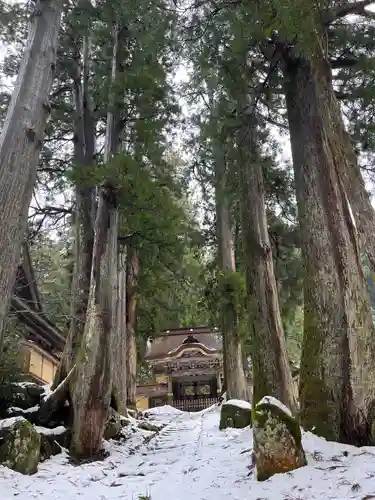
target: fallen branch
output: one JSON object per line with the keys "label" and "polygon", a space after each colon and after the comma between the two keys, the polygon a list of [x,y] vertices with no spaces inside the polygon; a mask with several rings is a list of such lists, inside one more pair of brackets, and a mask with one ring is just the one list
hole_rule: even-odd
{"label": "fallen branch", "polygon": [[69,393],[69,388],[73,377],[74,377],[76,369],[75,364],[70,371],[67,376],[56,388],[45,400],[42,404],[37,415],[37,419],[40,424],[46,424],[51,419],[52,415],[58,411],[64,404],[66,400]]}

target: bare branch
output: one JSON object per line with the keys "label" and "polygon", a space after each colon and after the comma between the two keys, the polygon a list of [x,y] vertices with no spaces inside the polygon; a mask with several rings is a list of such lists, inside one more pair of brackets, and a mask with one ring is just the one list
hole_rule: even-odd
{"label": "bare branch", "polygon": [[40,207],[39,205],[39,209],[33,209],[40,214],[55,215],[65,214],[66,215],[73,215],[73,207],[66,208],[61,206],[57,207],[52,206],[48,206]]}
{"label": "bare branch", "polygon": [[330,62],[332,68],[335,69],[343,68],[347,68],[355,66],[360,63],[360,58],[353,56],[349,56],[351,57],[340,57],[336,59],[331,59]]}

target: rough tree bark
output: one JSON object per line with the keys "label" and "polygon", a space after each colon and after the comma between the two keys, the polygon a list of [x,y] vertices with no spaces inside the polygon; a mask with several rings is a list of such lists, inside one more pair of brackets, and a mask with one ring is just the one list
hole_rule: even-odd
{"label": "rough tree bark", "polygon": [[[234,231],[232,225],[230,208],[226,186],[226,173],[225,156],[222,146],[217,125],[218,119],[217,104],[214,97],[213,81],[208,82],[212,122],[212,141],[215,175],[216,232],[218,245],[219,269],[223,271],[224,281],[232,273],[236,273]],[[229,398],[248,400],[250,395],[243,365],[242,341],[238,329],[238,317],[234,304],[223,302],[220,313],[223,344],[224,386]]]}
{"label": "rough tree bark", "polygon": [[347,147],[353,161],[341,162],[339,169],[340,175],[344,184],[357,226],[360,238],[361,248],[365,251],[369,265],[373,273],[375,273],[375,212],[365,185],[356,157],[345,130],[342,128],[344,134],[347,138]]}
{"label": "rough tree bark", "polygon": [[256,141],[256,125],[253,117],[241,117],[245,121],[239,130],[238,139],[240,199],[241,205],[242,235],[244,250],[246,278],[251,326],[253,378],[253,404],[257,403],[266,395],[274,396],[288,406],[293,413],[297,412],[296,396],[290,366],[288,359],[285,339],[280,312],[277,285],[274,272],[273,257],[269,238],[264,194],[263,173]]}
{"label": "rough tree bark", "polygon": [[76,198],[75,233],[75,263],[72,287],[71,304],[71,316],[68,335],[63,354],[51,388],[57,387],[64,379],[74,365],[76,355],[82,339],[86,318],[89,295],[94,238],[93,217],[94,208],[93,204],[94,190],[90,185],[86,177],[93,165],[95,150],[95,123],[92,113],[89,92],[89,68],[91,55],[90,50],[89,33],[87,29],[83,42],[83,56],[81,66],[79,50],[72,62],[73,93],[75,106],[74,145],[75,150],[74,159],[76,166],[80,168],[80,175],[81,179],[77,179],[75,188]]}
{"label": "rough tree bark", "polygon": [[127,265],[127,269],[126,312],[127,316],[126,329],[126,345],[127,349],[126,368],[127,394],[127,406],[134,408],[136,405],[136,387],[137,365],[137,348],[135,331],[136,325],[137,299],[137,291],[139,271],[139,261],[137,252],[135,249],[131,249]]}
{"label": "rough tree bark", "polygon": [[113,341],[113,312],[116,305],[114,301],[116,282],[117,241],[118,215],[116,204],[116,196],[112,187],[108,184],[99,189],[99,201],[95,226],[95,236],[89,301],[87,315],[82,343],[76,359],[77,370],[72,399],[74,414],[70,452],[78,459],[95,456],[100,450],[108,410],[111,400],[113,369],[112,345]]}
{"label": "rough tree bark", "polygon": [[[339,162],[338,167],[342,180],[346,189],[351,208],[355,218],[360,238],[361,247],[366,253],[369,265],[373,273],[375,273],[375,212],[368,193],[366,189],[359,165],[349,135],[346,131],[335,95],[327,95],[328,100],[327,105],[332,107],[332,113],[335,118],[331,124],[340,138],[339,143],[346,161]],[[349,15],[367,16],[366,8],[373,2],[369,0],[355,2],[336,2],[336,5],[325,13],[321,18],[325,21],[325,26],[324,31],[332,23]]]}
{"label": "rough tree bark", "polygon": [[[123,249],[122,255],[118,255],[118,244],[114,264],[116,267],[116,279],[114,283],[114,303],[117,305],[113,312],[112,352],[113,364],[113,375],[111,399],[111,406],[123,415],[127,414],[126,405],[126,348],[127,344],[126,333],[126,292],[124,289],[124,278],[126,281],[126,249]],[[113,48],[111,81],[112,85],[111,99],[107,122],[107,143],[112,155],[118,152],[121,147],[121,140],[123,132],[123,125],[120,118],[120,111],[119,102],[123,103],[123,95],[118,89],[118,81],[122,68],[124,40],[127,35],[127,31],[126,27],[116,24],[113,29],[113,36],[114,44]],[[119,214],[117,210],[117,244],[118,238]],[[118,313],[121,304],[121,317]],[[119,278],[121,282],[121,291],[120,288]]]}
{"label": "rough tree bark", "polygon": [[28,210],[36,178],[36,168],[43,141],[45,127],[50,108],[48,99],[52,84],[56,58],[56,50],[62,10],[62,0],[44,0],[36,3],[25,51],[0,138],[0,351],[3,343],[4,320],[6,316],[19,260],[22,241],[26,227]]}
{"label": "rough tree bark", "polygon": [[338,107],[330,105],[334,100],[331,76],[331,70],[322,40],[318,40],[309,57],[294,57],[291,53],[285,56],[284,65],[285,88],[292,149],[304,264],[306,273],[304,295],[305,308],[304,335],[300,381],[301,420],[304,427],[308,429],[315,427],[316,432],[328,438],[356,444],[367,444],[373,441],[375,386],[375,338],[367,289],[359,252],[358,237],[352,211],[340,173],[342,169],[341,163],[345,163],[348,169],[350,162],[342,135],[337,132]]}
{"label": "rough tree bark", "polygon": [[[238,330],[238,320],[237,313],[234,307],[229,305],[225,309],[221,311],[221,321],[223,341],[225,374],[226,378],[225,382],[228,398],[233,398],[245,400],[249,400],[249,393],[243,365],[242,342]],[[216,220],[220,262],[219,267],[222,271],[236,273],[234,249],[234,241],[230,218],[229,206],[224,194],[217,183],[215,192],[216,204]]]}
{"label": "rough tree bark", "polygon": [[[223,358],[225,382],[225,387],[229,398],[234,398],[248,400],[249,396],[247,381],[245,375],[243,364],[242,342],[238,330],[238,319],[234,304],[226,304],[226,307],[222,306],[221,315],[221,327],[223,339]],[[228,271],[231,273],[236,273],[234,236],[231,221],[230,209],[225,187],[225,174],[224,155],[219,152],[219,145],[215,144],[215,192],[216,214],[216,228],[218,244],[219,262],[219,269],[223,271],[225,276]]]}
{"label": "rough tree bark", "polygon": [[113,348],[114,358],[114,362],[113,391],[112,389],[113,398],[112,405],[120,414],[125,416],[127,413],[126,407],[127,403],[127,350],[126,327],[126,248],[125,246],[119,251],[118,260],[117,285],[118,289],[117,294],[116,323],[117,334],[114,338],[114,344]]}
{"label": "rough tree bark", "polygon": [[[99,190],[99,200],[95,224],[95,232],[89,300],[83,338],[76,362],[77,371],[72,398],[74,417],[70,450],[73,456],[80,459],[95,456],[100,450],[108,410],[112,398],[114,363],[113,347],[117,344],[114,339],[116,338],[117,274],[118,218],[117,198],[115,189],[110,181],[106,181]],[[107,120],[105,160],[108,165],[115,151],[115,146],[118,142],[114,136],[115,124],[112,101],[109,105]],[[115,85],[117,74],[118,36],[118,27],[115,25],[113,51],[111,85]]]}
{"label": "rough tree bark", "polygon": [[339,138],[339,143],[342,149],[341,153],[347,160],[338,163],[338,171],[344,185],[354,217],[360,238],[361,249],[366,253],[369,265],[373,273],[375,273],[375,211],[371,203],[370,196],[366,189],[364,181],[350,137],[345,128],[342,118],[341,110],[334,94],[331,94],[331,101],[326,102],[331,108],[332,115],[336,116],[336,120],[332,123]]}

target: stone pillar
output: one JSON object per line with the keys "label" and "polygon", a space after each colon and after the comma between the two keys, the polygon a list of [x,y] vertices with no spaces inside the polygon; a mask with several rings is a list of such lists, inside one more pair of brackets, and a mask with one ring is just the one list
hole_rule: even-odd
{"label": "stone pillar", "polygon": [[168,390],[167,399],[168,405],[172,405],[173,401],[173,396],[172,379],[172,375],[169,375],[168,380]]}

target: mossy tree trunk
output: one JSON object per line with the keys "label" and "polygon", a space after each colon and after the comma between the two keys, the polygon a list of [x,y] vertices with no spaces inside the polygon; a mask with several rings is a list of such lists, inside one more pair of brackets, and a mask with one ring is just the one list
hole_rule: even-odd
{"label": "mossy tree trunk", "polygon": [[243,364],[243,353],[242,340],[239,332],[238,321],[237,304],[233,303],[235,292],[231,294],[230,285],[231,277],[236,273],[234,231],[231,218],[231,210],[226,180],[228,176],[225,151],[222,145],[222,139],[220,131],[218,105],[215,94],[216,77],[207,80],[211,115],[211,128],[212,150],[214,170],[216,217],[216,230],[219,264],[219,291],[221,295],[220,306],[221,331],[223,340],[223,352],[224,386],[228,399],[235,398],[245,400],[249,399],[249,392]]}
{"label": "mossy tree trunk", "polygon": [[99,201],[95,226],[95,236],[89,301],[87,317],[81,346],[77,356],[76,363],[77,370],[72,398],[74,413],[70,451],[76,458],[85,458],[95,456],[100,450],[108,410],[111,400],[112,383],[114,366],[112,349],[113,341],[113,311],[116,305],[114,301],[114,286],[116,286],[116,277],[118,217],[115,194],[109,185],[100,189],[99,194]]}
{"label": "mossy tree trunk", "polygon": [[256,125],[254,119],[249,116],[240,118],[243,122],[238,134],[239,174],[242,228],[247,288],[251,326],[252,358],[254,383],[253,388],[253,403],[255,404],[265,396],[274,396],[288,406],[293,413],[297,410],[296,395],[287,353],[285,338],[280,312],[277,285],[274,272],[273,257],[269,238],[264,193],[263,173],[256,138]]}
{"label": "mossy tree trunk", "polygon": [[293,158],[305,273],[304,299],[305,305],[304,334],[300,381],[301,424],[307,429],[314,427],[318,433],[328,438],[356,444],[368,443],[372,441],[375,393],[375,338],[367,289],[360,256],[357,232],[346,190],[340,174],[344,164],[347,169],[350,161],[342,135],[338,133],[337,123],[341,120],[333,93],[330,67],[327,56],[323,51],[324,43],[319,39],[309,58],[286,56],[284,63],[285,88]]}
{"label": "mossy tree trunk", "polygon": [[131,407],[136,407],[136,388],[137,366],[137,348],[135,328],[136,328],[137,296],[137,291],[139,271],[139,260],[137,252],[135,249],[129,249],[129,257],[127,266],[126,313],[127,318],[126,323],[126,373],[127,395],[127,404]]}
{"label": "mossy tree trunk", "polygon": [[[76,376],[72,398],[74,414],[70,452],[77,458],[85,458],[95,456],[100,450],[109,407],[112,399],[114,405],[118,406],[113,391],[114,367],[115,356],[113,351],[117,343],[118,334],[116,313],[117,303],[117,260],[119,216],[118,212],[116,190],[110,181],[105,181],[99,192],[99,200],[95,224],[95,233],[90,284],[90,290],[87,315],[82,342],[76,360]],[[105,161],[107,165],[116,151],[116,147],[119,142],[115,134],[116,124],[112,100],[109,104],[107,119]],[[114,93],[118,70],[118,26],[114,26],[111,86]]]}
{"label": "mossy tree trunk", "polygon": [[[238,329],[238,318],[235,304],[224,301],[221,312],[221,325],[223,340],[223,348],[225,383],[226,391],[229,399],[235,398],[245,400],[249,399],[248,388],[243,365],[242,341]],[[216,202],[216,221],[219,251],[219,267],[223,272],[223,280],[230,275],[227,273],[236,273],[233,235],[230,220],[230,211],[224,193],[220,189],[217,183],[215,192]],[[223,291],[226,287],[220,287]]]}
{"label": "mossy tree trunk", "polygon": [[75,189],[76,195],[75,220],[75,262],[72,286],[71,307],[71,315],[68,335],[63,354],[53,384],[53,388],[57,387],[65,378],[73,366],[82,339],[86,318],[89,295],[94,237],[94,188],[90,187],[89,177],[90,171],[93,167],[95,148],[95,121],[92,114],[91,103],[89,93],[89,69],[91,56],[89,27],[87,29],[82,43],[83,51],[82,71],[81,66],[80,52],[78,50],[71,64],[72,68],[73,91],[75,110],[74,153],[74,161],[78,170]]}
{"label": "mossy tree trunk", "polygon": [[[238,316],[236,300],[237,290],[233,290],[234,279],[232,284],[232,279],[236,273],[234,230],[234,226],[232,225],[231,210],[227,185],[227,167],[225,149],[222,145],[226,135],[221,132],[219,109],[219,104],[216,93],[218,85],[217,68],[207,77],[206,81],[208,92],[210,111],[210,136],[212,148],[216,213],[216,232],[218,256],[219,280],[218,287],[220,296],[219,309],[223,347],[223,366],[224,378],[223,389],[227,394],[228,399],[234,398],[248,400],[250,395],[244,369],[242,340],[239,331]],[[219,40],[214,36],[214,43],[218,52]]]}
{"label": "mossy tree trunk", "polygon": [[[119,288],[119,263],[122,267],[122,273],[126,273],[126,269],[124,269],[124,255],[120,258],[118,252],[118,246],[119,214],[117,210],[116,215],[117,223],[116,256],[114,257],[113,264],[116,269],[116,277],[113,282],[113,290],[114,294],[113,298],[112,321],[113,326],[112,339],[112,347],[114,366],[111,399],[111,406],[116,410],[126,416],[126,393],[124,384],[126,380],[126,361],[124,357],[124,352],[126,344],[126,328],[124,328],[124,318],[119,316],[118,312]],[[123,128],[120,117],[119,103],[123,103],[124,96],[119,81],[121,81],[122,62],[124,57],[124,37],[126,37],[127,27],[116,23],[113,28],[113,42],[111,88],[109,110],[107,115],[106,146],[107,153],[105,158],[107,163],[110,161],[111,157],[117,153],[121,147]],[[121,291],[122,303],[124,305],[125,297]],[[126,312],[126,302],[125,304],[125,314]],[[121,279],[124,280],[124,274]]]}
{"label": "mossy tree trunk", "polygon": [[53,75],[56,62],[56,53],[63,1],[44,0],[36,3],[25,51],[0,138],[0,352],[3,345],[4,321],[8,311],[9,303],[16,276],[16,271],[20,256],[21,247],[26,227],[28,211],[36,178],[37,165],[43,142],[45,128],[50,107],[48,101],[53,79]]}

